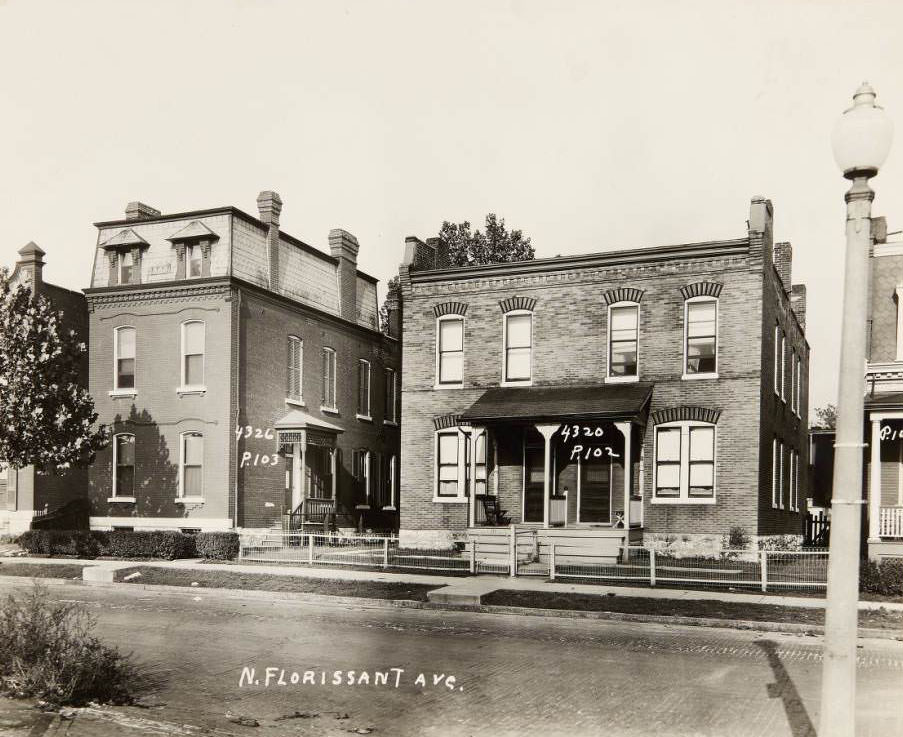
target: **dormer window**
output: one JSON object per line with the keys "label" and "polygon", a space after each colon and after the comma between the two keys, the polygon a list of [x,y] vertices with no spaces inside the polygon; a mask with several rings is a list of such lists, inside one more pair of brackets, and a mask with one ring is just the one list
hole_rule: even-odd
{"label": "dormer window", "polygon": [[175,278],[179,280],[209,277],[211,269],[211,254],[213,243],[218,240],[219,236],[200,220],[195,220],[180,229],[167,238],[172,244],[176,252],[177,265]]}
{"label": "dormer window", "polygon": [[137,281],[136,276],[135,261],[134,256],[132,251],[125,251],[120,255],[119,262],[119,284],[130,284]]}
{"label": "dormer window", "polygon": [[187,278],[197,278],[202,276],[203,252],[201,243],[193,243],[195,244],[186,245],[185,249],[186,257],[186,274]]}

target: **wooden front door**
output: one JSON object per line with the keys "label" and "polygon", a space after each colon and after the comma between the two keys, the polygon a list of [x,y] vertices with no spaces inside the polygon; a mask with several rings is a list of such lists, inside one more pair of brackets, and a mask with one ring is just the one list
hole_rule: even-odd
{"label": "wooden front door", "polygon": [[543,523],[544,499],[544,447],[526,446],[525,450],[523,522]]}
{"label": "wooden front door", "polygon": [[580,459],[579,479],[580,483],[579,494],[578,523],[611,523],[611,470],[610,459],[606,456],[596,458]]}

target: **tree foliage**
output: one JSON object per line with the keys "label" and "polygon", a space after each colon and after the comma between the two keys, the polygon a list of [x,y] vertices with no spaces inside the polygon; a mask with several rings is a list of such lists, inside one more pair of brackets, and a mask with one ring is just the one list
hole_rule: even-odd
{"label": "tree foliage", "polygon": [[399,280],[397,276],[393,276],[387,283],[387,293],[382,305],[379,310],[379,324],[381,332],[388,335],[389,331],[388,301],[391,295],[399,289]]}
{"label": "tree foliage", "polygon": [[448,254],[452,266],[466,266],[532,260],[534,256],[534,250],[529,237],[524,236],[521,230],[508,230],[503,219],[498,218],[494,213],[488,213],[485,219],[485,229],[472,231],[470,222],[466,221],[455,224],[445,220],[440,230],[439,238],[448,248]]}
{"label": "tree foliage", "polygon": [[833,404],[828,404],[823,407],[817,408],[814,411],[816,419],[816,427],[826,429],[836,429],[836,406]]}
{"label": "tree foliage", "polygon": [[30,288],[20,285],[11,287],[6,270],[0,270],[0,458],[14,469],[32,465],[44,471],[76,466],[83,467],[93,461],[96,451],[109,441],[106,427],[94,427],[97,417],[92,398],[79,381],[79,366],[86,348],[73,330],[65,330],[62,321],[62,313],[54,311],[47,298],[32,299]]}

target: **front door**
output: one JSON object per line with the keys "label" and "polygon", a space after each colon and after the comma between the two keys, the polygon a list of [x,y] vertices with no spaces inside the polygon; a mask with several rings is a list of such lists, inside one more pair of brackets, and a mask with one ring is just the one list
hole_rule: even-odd
{"label": "front door", "polygon": [[598,458],[580,459],[579,478],[579,494],[578,523],[603,523],[607,524],[611,522],[611,469],[610,460],[606,455]]}
{"label": "front door", "polygon": [[544,448],[527,446],[525,450],[525,479],[523,517],[524,522],[542,523],[544,516]]}

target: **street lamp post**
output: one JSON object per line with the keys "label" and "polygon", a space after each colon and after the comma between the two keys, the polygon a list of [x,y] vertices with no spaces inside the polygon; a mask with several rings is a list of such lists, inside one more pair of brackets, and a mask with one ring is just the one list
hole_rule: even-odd
{"label": "street lamp post", "polygon": [[835,158],[844,175],[852,184],[845,197],[847,205],[845,272],[832,508],[819,737],[852,737],[855,732],[856,641],[862,492],[864,367],[866,358],[866,333],[871,231],[871,203],[875,196],[867,181],[877,174],[889,151],[893,130],[892,123],[883,110],[875,105],[875,91],[865,82],[853,97],[854,105],[842,115],[834,129],[832,140]]}

